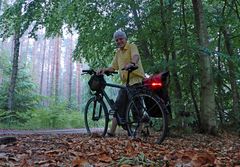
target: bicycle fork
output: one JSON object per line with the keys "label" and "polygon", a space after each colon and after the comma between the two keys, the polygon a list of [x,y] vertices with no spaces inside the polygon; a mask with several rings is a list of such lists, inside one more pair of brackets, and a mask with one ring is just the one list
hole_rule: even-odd
{"label": "bicycle fork", "polygon": [[93,112],[92,119],[94,121],[98,121],[100,119],[102,110],[102,105],[100,105],[99,112],[95,110],[97,110],[97,100],[94,100]]}

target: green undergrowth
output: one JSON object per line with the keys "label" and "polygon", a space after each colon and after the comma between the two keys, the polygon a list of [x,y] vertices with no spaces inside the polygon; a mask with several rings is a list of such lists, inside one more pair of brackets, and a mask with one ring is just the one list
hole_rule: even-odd
{"label": "green undergrowth", "polygon": [[78,111],[60,110],[43,109],[39,109],[37,110],[30,111],[23,113],[16,113],[14,117],[10,116],[5,116],[5,119],[2,119],[2,121],[0,121],[0,129],[8,129],[25,130],[29,130],[50,129],[55,129],[76,128],[83,128],[85,127],[84,122],[83,113]]}

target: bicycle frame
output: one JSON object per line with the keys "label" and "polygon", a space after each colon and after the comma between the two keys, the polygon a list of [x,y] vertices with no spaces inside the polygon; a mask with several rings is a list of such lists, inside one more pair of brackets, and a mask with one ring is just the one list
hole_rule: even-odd
{"label": "bicycle frame", "polygon": [[[95,93],[95,96],[99,96],[97,95],[102,94],[103,97],[105,98],[111,109],[112,110],[114,110],[114,106],[115,102],[112,103],[111,99],[110,98],[106,92],[104,88],[102,91],[98,92]],[[126,91],[129,98],[131,94],[129,88],[129,87],[127,84],[126,86],[110,83],[105,83],[105,84],[107,87],[111,87],[121,89],[127,90]]]}

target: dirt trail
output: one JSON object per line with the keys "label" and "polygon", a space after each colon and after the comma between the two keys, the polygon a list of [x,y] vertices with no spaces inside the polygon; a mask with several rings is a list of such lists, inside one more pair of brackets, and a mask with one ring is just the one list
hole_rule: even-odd
{"label": "dirt trail", "polygon": [[82,128],[83,129],[65,129],[49,130],[4,130],[0,129],[0,135],[21,135],[38,134],[83,134],[87,133],[86,129]]}

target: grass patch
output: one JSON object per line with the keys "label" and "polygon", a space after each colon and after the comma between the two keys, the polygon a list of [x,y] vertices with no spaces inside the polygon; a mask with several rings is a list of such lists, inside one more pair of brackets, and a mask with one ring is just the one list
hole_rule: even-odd
{"label": "grass patch", "polygon": [[37,110],[31,111],[31,115],[28,120],[24,121],[26,122],[22,122],[15,120],[10,120],[4,123],[0,123],[0,129],[8,129],[25,130],[29,130],[50,129],[55,129],[76,128],[85,128],[84,121],[84,115],[82,112],[76,111],[60,111],[44,109],[45,110]]}

